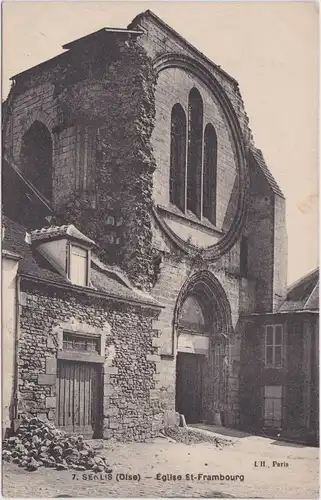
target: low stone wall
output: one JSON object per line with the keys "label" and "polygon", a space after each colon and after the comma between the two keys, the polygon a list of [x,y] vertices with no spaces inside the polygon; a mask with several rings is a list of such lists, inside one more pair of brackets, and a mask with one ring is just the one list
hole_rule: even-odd
{"label": "low stone wall", "polygon": [[160,358],[157,345],[158,331],[153,328],[152,323],[157,315],[157,310],[103,299],[23,281],[21,300],[19,359],[19,411],[28,413],[56,423],[57,397],[57,358],[62,350],[62,337],[64,331],[100,336],[102,347],[102,391],[101,436],[107,438],[143,440],[157,435],[163,427],[164,415],[159,403],[155,388]]}

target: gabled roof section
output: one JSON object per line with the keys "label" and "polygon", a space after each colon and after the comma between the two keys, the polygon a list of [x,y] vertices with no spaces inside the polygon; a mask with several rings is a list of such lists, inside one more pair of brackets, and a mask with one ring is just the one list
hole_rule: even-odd
{"label": "gabled roof section", "polygon": [[[119,269],[113,269],[113,266],[104,266],[96,257],[95,264],[91,269],[91,275],[92,287],[82,287],[71,284],[66,277],[61,275],[40,252],[37,251],[37,246],[28,243],[28,233],[24,227],[3,215],[2,222],[5,228],[4,235],[2,242],[2,250],[6,254],[14,254],[19,261],[18,268],[18,273],[26,278],[68,289],[75,293],[79,292],[117,300],[135,305],[159,309],[162,307],[160,303],[150,295],[134,288]],[[69,226],[62,226],[64,235]]]}
{"label": "gabled roof section", "polygon": [[7,216],[2,216],[2,224],[5,228],[4,237],[2,241],[2,249],[8,252],[14,253],[20,256],[19,267],[19,273],[26,274],[38,278],[51,281],[51,282],[62,283],[66,281],[49,262],[45,261],[43,257],[28,244],[26,236],[28,234],[25,228],[19,224],[11,220]]}
{"label": "gabled roof section", "polygon": [[271,173],[268,168],[263,156],[263,154],[261,150],[256,148],[253,146],[249,149],[253,157],[263,174],[271,188],[274,193],[282,197],[282,198],[286,198],[285,197],[276,181]]}
{"label": "gabled roof section", "polygon": [[31,242],[43,242],[57,239],[64,238],[75,240],[85,244],[89,246],[94,246],[96,245],[94,241],[90,239],[78,230],[73,224],[57,226],[51,226],[46,228],[38,229],[31,231]]}
{"label": "gabled roof section", "polygon": [[179,38],[184,44],[198,56],[205,60],[205,61],[230,80],[233,84],[238,86],[238,82],[230,75],[208,58],[201,52],[197,49],[183,37],[160,18],[154,13],[149,9],[139,14],[138,14],[128,26],[129,29],[135,28],[139,24],[142,19],[147,18],[152,19],[155,23],[159,25],[171,35],[175,38]]}
{"label": "gabled roof section", "polygon": [[317,268],[306,275],[297,281],[288,288],[286,300],[281,306],[279,310],[281,312],[285,311],[310,310],[319,310],[319,269]]}

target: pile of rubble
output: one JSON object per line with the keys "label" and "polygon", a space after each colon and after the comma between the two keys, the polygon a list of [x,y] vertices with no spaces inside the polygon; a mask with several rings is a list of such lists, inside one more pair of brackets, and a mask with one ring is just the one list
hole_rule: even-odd
{"label": "pile of rubble", "polygon": [[212,433],[203,430],[198,428],[193,429],[184,427],[175,427],[171,428],[167,428],[160,434],[166,437],[175,442],[178,442],[186,444],[195,444],[207,442],[213,444],[218,448],[223,448],[223,447],[232,445],[234,443],[229,439],[221,438]]}
{"label": "pile of rubble", "polygon": [[68,436],[63,432],[56,429],[52,424],[43,421],[37,418],[23,418],[15,436],[5,439],[2,444],[2,456],[3,460],[17,464],[29,471],[36,471],[40,466],[54,468],[58,470],[62,470],[73,469],[78,471],[91,470],[96,473],[101,472],[111,472],[111,470],[103,457],[97,456],[97,452],[94,448],[84,441],[83,436]]}

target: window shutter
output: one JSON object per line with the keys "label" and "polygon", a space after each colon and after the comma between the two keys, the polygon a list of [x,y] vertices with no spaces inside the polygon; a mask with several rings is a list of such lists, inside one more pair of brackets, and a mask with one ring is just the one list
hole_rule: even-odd
{"label": "window shutter", "polygon": [[73,284],[81,286],[87,286],[88,282],[88,250],[72,245],[71,244],[70,253],[70,279]]}

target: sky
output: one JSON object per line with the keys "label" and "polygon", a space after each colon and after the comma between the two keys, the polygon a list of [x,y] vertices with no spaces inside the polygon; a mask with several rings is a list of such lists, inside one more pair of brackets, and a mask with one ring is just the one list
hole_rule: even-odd
{"label": "sky", "polygon": [[319,56],[318,51],[318,7],[316,2],[204,2],[198,1],[184,2],[112,1],[96,2],[27,2],[10,1],[2,3],[3,19],[2,98],[6,97],[10,87],[9,77],[63,52],[61,45],[104,27],[125,27],[140,12],[150,9],[213,61],[238,80],[257,148],[261,148],[270,170],[278,182],[287,200],[288,260],[288,283],[292,283],[318,265],[318,205],[318,112],[319,108],[318,97]]}

